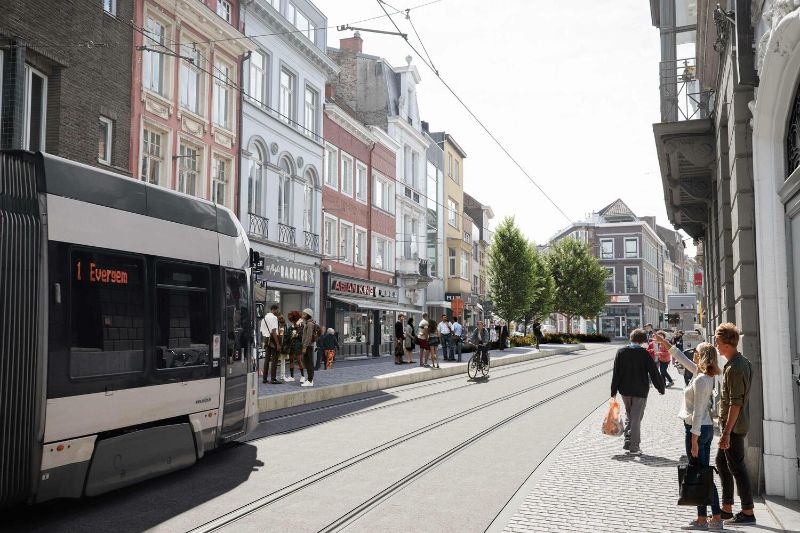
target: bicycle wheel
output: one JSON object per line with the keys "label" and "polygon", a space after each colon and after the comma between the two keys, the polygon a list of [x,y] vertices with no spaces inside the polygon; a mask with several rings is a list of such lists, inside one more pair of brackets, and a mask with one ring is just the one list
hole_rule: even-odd
{"label": "bicycle wheel", "polygon": [[470,379],[474,379],[477,377],[479,365],[478,364],[477,356],[473,355],[470,359],[468,365],[468,375]]}
{"label": "bicycle wheel", "polygon": [[483,377],[487,377],[489,376],[490,366],[490,362],[487,354],[487,361],[486,363],[481,365],[480,368]]}

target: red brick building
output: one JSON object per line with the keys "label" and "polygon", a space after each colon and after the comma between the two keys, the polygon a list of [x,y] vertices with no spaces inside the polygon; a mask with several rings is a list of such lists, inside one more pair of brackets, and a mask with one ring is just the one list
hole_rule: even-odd
{"label": "red brick building", "polygon": [[238,168],[240,100],[239,89],[242,57],[253,45],[239,30],[239,0],[134,0],[134,56],[133,67],[130,166],[135,178],[216,202],[238,212]]}
{"label": "red brick building", "polygon": [[323,182],[323,214],[322,247],[324,253],[322,298],[325,327],[333,327],[339,335],[343,355],[378,355],[392,350],[394,322],[398,311],[398,290],[395,277],[395,177],[397,145],[383,130],[360,123],[349,110],[329,94],[325,107],[323,126],[325,144]]}

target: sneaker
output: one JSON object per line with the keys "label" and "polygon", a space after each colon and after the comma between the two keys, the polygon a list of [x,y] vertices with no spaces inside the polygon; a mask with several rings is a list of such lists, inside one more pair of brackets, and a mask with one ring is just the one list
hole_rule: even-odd
{"label": "sneaker", "polygon": [[628,450],[627,455],[636,456],[640,456],[642,455],[642,451],[640,449],[638,450]]}
{"label": "sneaker", "polygon": [[313,385],[313,381],[304,381],[301,385],[301,387],[312,387]]}
{"label": "sneaker", "polygon": [[720,514],[722,520],[725,520],[733,518],[733,513],[722,510]]}
{"label": "sneaker", "polygon": [[623,445],[623,449],[625,450],[629,450],[630,448],[630,441],[625,441]]}
{"label": "sneaker", "polygon": [[742,512],[737,513],[731,518],[724,521],[724,525],[739,525],[754,524],[756,523],[756,519],[754,515],[748,515]]}
{"label": "sneaker", "polygon": [[306,382],[306,378],[305,376],[301,376],[300,379],[300,383],[303,384]]}
{"label": "sneaker", "polygon": [[681,527],[681,530],[709,530],[707,522],[700,522],[696,519],[691,521],[688,525]]}
{"label": "sneaker", "polygon": [[721,520],[716,521],[712,520],[708,520],[707,525],[708,523],[708,530],[720,531],[724,530],[723,521]]}

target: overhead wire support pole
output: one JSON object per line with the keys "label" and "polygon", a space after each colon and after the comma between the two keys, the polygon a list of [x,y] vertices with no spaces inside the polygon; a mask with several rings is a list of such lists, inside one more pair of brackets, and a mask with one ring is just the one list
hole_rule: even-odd
{"label": "overhead wire support pole", "polygon": [[408,37],[407,34],[400,32],[394,32],[382,30],[371,29],[367,28],[355,27],[348,25],[337,26],[337,31],[349,31],[349,30],[383,34],[398,36],[400,36],[407,40]]}

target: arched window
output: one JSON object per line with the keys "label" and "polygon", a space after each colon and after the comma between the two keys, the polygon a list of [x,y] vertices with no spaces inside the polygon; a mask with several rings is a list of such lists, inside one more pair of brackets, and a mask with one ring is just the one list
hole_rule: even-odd
{"label": "arched window", "polygon": [[260,216],[264,216],[263,201],[263,184],[266,165],[266,152],[260,144],[256,144],[250,160],[250,169],[248,181],[248,208],[249,212]]}
{"label": "arched window", "polygon": [[797,88],[792,106],[787,132],[786,146],[787,154],[787,171],[786,178],[792,175],[796,168],[800,168],[800,83]]}
{"label": "arched window", "polygon": [[279,170],[278,205],[278,222],[286,225],[290,225],[291,221],[291,168],[287,160],[284,157],[279,164],[280,172]]}
{"label": "arched window", "polygon": [[315,224],[314,211],[314,174],[310,171],[305,172],[305,181],[303,185],[304,189],[304,199],[303,228],[305,232],[314,233]]}

